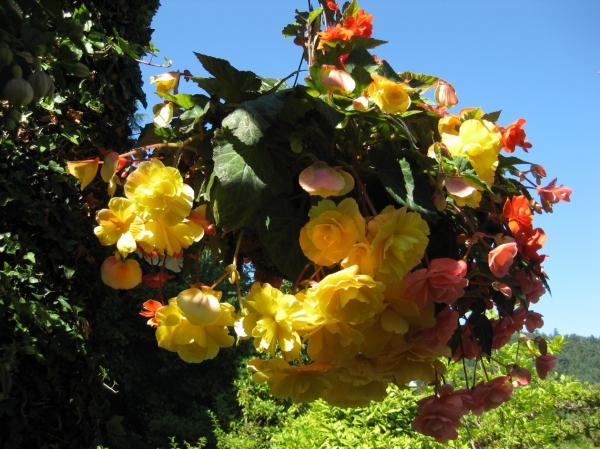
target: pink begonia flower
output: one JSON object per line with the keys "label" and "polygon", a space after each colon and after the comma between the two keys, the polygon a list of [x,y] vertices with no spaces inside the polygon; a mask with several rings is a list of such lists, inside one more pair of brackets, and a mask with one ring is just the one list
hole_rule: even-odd
{"label": "pink begonia flower", "polygon": [[524,326],[524,322],[527,316],[526,310],[522,307],[519,307],[513,311],[512,316],[506,316],[500,319],[493,319],[489,321],[492,323],[493,332],[494,336],[493,335],[492,349],[499,349],[506,345],[514,333],[521,330]]}
{"label": "pink begonia flower", "polygon": [[454,87],[450,84],[442,80],[439,80],[435,92],[435,96],[436,100],[440,106],[446,108],[450,108],[458,104],[458,99]]}
{"label": "pink begonia flower", "polygon": [[503,403],[509,400],[514,387],[506,382],[510,380],[510,376],[504,376],[493,379],[488,382],[478,384],[473,391],[474,400],[481,406],[471,411],[477,415],[481,415],[484,411],[488,411],[499,406]]}
{"label": "pink begonia flower", "polygon": [[567,187],[561,186],[556,187],[557,177],[546,186],[542,187],[540,186],[536,187],[536,191],[540,196],[542,206],[545,212],[552,212],[552,205],[557,203],[561,200],[568,202],[570,202],[570,195],[573,190]]}
{"label": "pink begonia flower", "polygon": [[365,96],[361,96],[357,98],[352,100],[353,107],[355,111],[363,112],[367,111],[369,106],[368,100]]}
{"label": "pink begonia flower", "polygon": [[513,263],[514,258],[518,253],[517,243],[513,241],[509,243],[504,243],[491,250],[488,255],[488,261],[489,267],[492,273],[495,276],[502,279],[508,272]]}
{"label": "pink begonia flower", "polygon": [[431,328],[423,330],[421,335],[426,340],[439,342],[446,345],[458,326],[459,313],[449,307],[445,307],[436,317],[436,324]]}
{"label": "pink begonia flower", "polygon": [[522,292],[526,297],[527,301],[530,303],[537,303],[539,299],[546,291],[541,280],[537,276],[530,274],[523,270],[520,270],[513,273],[512,277],[516,284],[520,287]]}
{"label": "pink begonia flower", "polygon": [[498,283],[496,287],[498,291],[499,291],[507,297],[510,298],[512,295],[512,291],[511,287],[504,283]]}
{"label": "pink begonia flower", "polygon": [[457,407],[443,402],[435,396],[420,401],[416,404],[426,401],[418,407],[418,415],[413,421],[411,425],[412,429],[424,435],[434,437],[440,443],[445,444],[451,439],[455,440],[458,436],[457,428],[461,426],[460,418],[464,415],[465,408],[461,407]]}
{"label": "pink begonia flower", "polygon": [[541,355],[536,358],[535,364],[538,375],[542,380],[546,378],[548,373],[556,366],[557,362],[557,358],[551,355]]}
{"label": "pink begonia flower", "polygon": [[432,260],[428,269],[421,269],[407,275],[404,279],[409,285],[406,291],[410,295],[421,310],[434,302],[451,304],[464,295],[464,289],[468,284],[468,280],[464,278],[467,271],[467,266],[465,262],[461,260],[458,261],[450,258],[441,258]]}
{"label": "pink begonia flower", "polygon": [[527,316],[525,323],[527,330],[531,333],[540,328],[544,326],[544,322],[542,318],[542,315],[536,312],[530,311]]}
{"label": "pink begonia flower", "polygon": [[320,196],[324,198],[331,196],[342,196],[351,191],[354,187],[354,178],[348,173],[343,170],[330,167],[324,161],[318,161],[303,170],[299,176],[299,183],[302,188],[311,195]]}
{"label": "pink begonia flower", "polygon": [[511,376],[512,380],[513,387],[516,388],[519,386],[524,386],[529,384],[531,380],[531,375],[530,371],[525,368],[520,367],[517,365],[509,366],[508,374]]}

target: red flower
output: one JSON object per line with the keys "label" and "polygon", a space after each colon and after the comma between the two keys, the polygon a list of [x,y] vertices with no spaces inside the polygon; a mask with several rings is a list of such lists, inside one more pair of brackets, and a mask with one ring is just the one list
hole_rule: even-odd
{"label": "red flower", "polygon": [[365,37],[371,37],[372,33],[372,26],[371,21],[373,20],[373,16],[364,12],[362,9],[357,12],[356,18],[351,16],[346,18],[344,22],[344,28],[351,30],[355,35]]}
{"label": "red flower", "polygon": [[337,11],[339,8],[337,4],[333,1],[327,1],[327,6],[330,10],[335,11]]}
{"label": "red flower", "polygon": [[148,286],[152,288],[161,288],[162,286],[167,284],[170,279],[174,277],[174,276],[164,272],[160,273],[153,273],[142,276],[142,284]]}
{"label": "red flower", "polygon": [[147,323],[149,326],[156,327],[159,325],[155,317],[156,311],[164,305],[159,302],[151,299],[143,303],[143,310],[138,313],[141,315],[150,318]]}
{"label": "red flower", "polygon": [[523,119],[519,119],[514,123],[506,127],[502,133],[502,139],[504,150],[510,153],[515,151],[516,146],[521,146],[527,153],[527,149],[532,147],[532,144],[525,140],[526,135],[522,127],[527,121]]}
{"label": "red flower", "polygon": [[536,186],[536,191],[540,196],[541,201],[543,209],[547,212],[552,212],[552,205],[557,203],[561,200],[568,202],[570,202],[570,195],[573,190],[567,187],[561,186],[556,187],[557,177],[552,182],[545,187]]}

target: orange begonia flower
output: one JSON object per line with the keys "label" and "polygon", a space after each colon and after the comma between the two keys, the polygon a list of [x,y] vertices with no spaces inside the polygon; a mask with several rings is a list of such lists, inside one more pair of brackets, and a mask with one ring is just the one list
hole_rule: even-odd
{"label": "orange begonia flower", "polygon": [[518,254],[517,243],[513,241],[514,242],[504,243],[491,250],[488,255],[488,263],[491,271],[497,278],[503,278],[508,272],[513,263],[514,257]]}
{"label": "orange begonia flower", "polygon": [[337,4],[333,1],[328,0],[327,2],[327,6],[330,10],[334,11],[337,11],[339,8]]}
{"label": "orange begonia flower", "polygon": [[371,37],[372,33],[372,25],[373,15],[365,13],[365,11],[361,9],[357,13],[355,17],[351,16],[346,18],[344,21],[344,28],[348,29],[352,31],[354,35],[364,37]]}
{"label": "orange begonia flower", "polygon": [[347,42],[351,39],[354,34],[351,30],[344,28],[339,24],[335,27],[331,27],[322,32],[317,33],[320,39],[317,49],[322,50],[324,49],[324,45],[330,42],[339,40]]}
{"label": "orange begonia flower", "polygon": [[99,158],[87,160],[79,161],[71,161],[67,162],[67,169],[68,173],[76,177],[80,181],[81,185],[81,190],[83,190],[86,186],[90,184],[96,175],[98,169],[99,163]]}
{"label": "orange begonia flower", "polygon": [[515,151],[516,146],[521,146],[527,153],[527,149],[532,147],[532,144],[525,140],[526,135],[522,127],[527,121],[521,118],[514,123],[508,126],[503,130],[502,135],[503,149],[509,153],[511,153]]}
{"label": "orange begonia flower", "polygon": [[529,199],[522,195],[520,196],[514,196],[507,200],[503,208],[503,215],[507,218],[509,227],[514,236],[523,233],[527,233],[532,230],[533,214],[531,210]]}
{"label": "orange begonia flower", "polygon": [[147,322],[148,325],[152,327],[158,327],[158,322],[155,317],[157,310],[163,306],[163,304],[155,300],[150,299],[143,303],[143,309],[138,313],[142,316],[150,318]]}
{"label": "orange begonia flower", "polygon": [[572,193],[572,189],[562,186],[556,186],[557,177],[545,187],[536,186],[536,191],[540,196],[541,201],[544,211],[548,212],[552,212],[552,205],[557,203],[561,200],[563,201],[570,202],[570,194]]}

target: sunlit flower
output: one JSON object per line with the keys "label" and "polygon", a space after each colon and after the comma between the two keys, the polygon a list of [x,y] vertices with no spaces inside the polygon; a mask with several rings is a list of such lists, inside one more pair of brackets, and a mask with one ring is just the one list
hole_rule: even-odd
{"label": "sunlit flower", "polygon": [[197,363],[214,358],[222,347],[229,347],[233,345],[234,339],[228,332],[227,326],[233,326],[235,320],[233,306],[226,303],[220,303],[221,312],[218,319],[209,325],[204,325],[191,316],[186,315],[179,307],[176,298],[171,298],[167,306],[162,307],[156,311],[155,319],[158,323],[156,334],[158,346],[173,352],[177,352],[181,359],[189,363]]}
{"label": "sunlit flower", "polygon": [[355,244],[348,253],[348,255],[341,261],[340,265],[344,268],[348,268],[356,264],[359,268],[359,273],[373,277],[374,273],[373,265],[370,254],[370,246],[366,240]]}
{"label": "sunlit flower", "polygon": [[507,374],[512,377],[511,378],[514,389],[515,387],[528,385],[531,381],[531,375],[530,371],[525,368],[514,365],[509,365]]}
{"label": "sunlit flower", "polygon": [[512,242],[504,243],[497,246],[488,253],[488,265],[493,275],[499,278],[503,278],[508,272],[513,263],[514,258],[518,253],[517,243],[513,241]]}
{"label": "sunlit flower", "polygon": [[449,115],[440,119],[438,123],[438,130],[441,137],[444,134],[454,135],[459,136],[459,129],[462,123],[459,118],[453,115]]}
{"label": "sunlit flower", "polygon": [[450,108],[458,104],[458,99],[454,87],[450,84],[444,81],[439,80],[435,91],[435,98],[439,105],[446,108]]}
{"label": "sunlit flower", "polygon": [[107,285],[115,289],[131,289],[137,286],[142,281],[142,271],[138,262],[133,259],[122,260],[118,251],[116,251],[113,256],[108,257],[103,263],[101,267],[101,280]]}
{"label": "sunlit flower", "polygon": [[369,107],[369,103],[367,98],[365,96],[361,95],[361,96],[356,98],[352,100],[352,104],[355,111],[363,112],[367,111]]}
{"label": "sunlit flower", "polygon": [[193,189],[188,185],[184,183],[180,172],[174,167],[165,167],[161,160],[153,159],[149,161],[142,162],[134,172],[130,174],[124,188],[126,197],[135,201],[138,214],[144,220],[160,220],[164,226],[174,226],[180,222],[189,215],[194,197]]}
{"label": "sunlit flower", "polygon": [[461,124],[458,135],[442,133],[442,141],[446,146],[451,155],[455,157],[464,157],[470,162],[479,177],[490,186],[493,184],[495,173],[498,163],[498,155],[502,146],[502,142],[501,137],[494,124],[485,120],[468,119]]}
{"label": "sunlit flower", "polygon": [[344,71],[336,69],[336,67],[331,65],[323,65],[320,70],[319,75],[319,80],[328,91],[334,93],[338,93],[344,95],[354,91],[356,84],[351,75]]}
{"label": "sunlit flower", "polygon": [[169,93],[177,87],[179,80],[180,76],[180,72],[178,71],[176,72],[168,72],[158,75],[150,77],[150,83],[156,83],[156,93]]}
{"label": "sunlit flower", "polygon": [[92,182],[97,173],[99,164],[99,158],[95,158],[90,160],[76,161],[71,161],[67,162],[67,169],[68,173],[76,177],[80,181],[82,190],[88,185]]}
{"label": "sunlit flower", "polygon": [[362,9],[357,12],[355,16],[351,16],[347,17],[344,21],[344,28],[348,29],[352,31],[354,35],[358,36],[367,37],[371,37],[372,33],[372,25],[373,15],[365,13]]}
{"label": "sunlit flower", "polygon": [[531,148],[533,145],[525,140],[526,136],[525,131],[521,128],[527,121],[521,118],[514,123],[508,126],[503,130],[502,135],[503,149],[509,153],[511,153],[515,151],[516,146],[521,146],[527,153],[527,149]]}
{"label": "sunlit flower", "polygon": [[245,335],[254,337],[254,346],[260,352],[267,352],[274,356],[277,344],[286,359],[293,360],[299,356],[301,342],[298,334],[294,329],[302,328],[306,320],[306,314],[300,302],[292,295],[283,293],[269,284],[261,284],[257,282],[252,285],[250,293],[248,293],[244,302],[244,306],[249,313],[241,319]]}
{"label": "sunlit flower", "polygon": [[375,74],[370,74],[373,81],[369,86],[368,91],[369,98],[385,113],[392,114],[405,112],[409,107],[411,103],[410,97],[405,90],[408,87],[402,83],[397,83],[382,76]]}
{"label": "sunlit flower", "polygon": [[161,220],[157,221],[149,221],[145,222],[145,230],[142,238],[138,242],[142,249],[148,253],[152,252],[155,248],[161,254],[165,254],[172,256],[179,253],[196,241],[200,240],[204,233],[203,228],[193,225],[193,223],[186,220],[173,226],[165,226]]}
{"label": "sunlit flower", "polygon": [[374,281],[372,277],[358,273],[360,268],[355,265],[324,277],[316,286],[310,288],[307,293],[307,300],[313,298],[318,303],[320,314],[329,319],[354,324],[362,322],[372,317],[382,310],[384,284]]}
{"label": "sunlit flower", "polygon": [[96,220],[100,226],[94,227],[94,232],[102,245],[108,246],[116,243],[119,251],[123,257],[137,250],[136,240],[143,238],[145,228],[142,220],[136,215],[135,211],[136,207],[134,202],[125,198],[112,198],[108,204],[109,209],[104,209],[99,211],[96,216]]}
{"label": "sunlit flower", "polygon": [[299,183],[302,188],[311,195],[320,196],[324,198],[331,196],[342,196],[351,191],[354,187],[354,178],[348,173],[343,170],[330,167],[324,162],[320,161],[311,165],[302,171],[299,176]]}
{"label": "sunlit flower", "polygon": [[448,193],[454,200],[457,206],[463,207],[468,206],[474,208],[478,208],[482,197],[480,190],[483,190],[478,185],[468,182],[465,178],[459,177],[446,177],[444,183]]}
{"label": "sunlit flower", "polygon": [[532,230],[533,218],[533,213],[532,213],[529,200],[523,195],[518,196],[514,196],[506,200],[503,209],[503,214],[508,221],[508,224],[511,231],[515,236],[523,233],[528,233]]}
{"label": "sunlit flower", "polygon": [[254,373],[253,378],[256,382],[261,383],[267,382],[270,388],[271,395],[278,398],[286,398],[290,397],[295,403],[302,403],[311,402],[321,397],[324,391],[332,386],[328,371],[333,368],[332,364],[320,362],[299,366],[291,366],[284,359],[278,358],[273,358],[268,360],[254,360],[248,363],[249,370]]}
{"label": "sunlit flower", "polygon": [[332,200],[321,200],[317,206],[313,206],[309,212],[310,221],[300,231],[300,245],[305,255],[314,262],[320,265],[329,266],[342,260],[348,253],[356,242],[362,239],[365,233],[365,221],[358,209],[358,205],[354,199],[346,198],[337,205]]}
{"label": "sunlit flower", "polygon": [[398,280],[419,263],[422,258],[428,243],[429,227],[426,221],[416,212],[408,212],[406,206],[397,210],[390,205],[368,223],[368,233],[372,249],[371,255],[375,272],[375,277],[383,281],[391,281]]}
{"label": "sunlit flower", "polygon": [[159,302],[151,299],[143,302],[143,310],[139,312],[140,315],[149,318],[147,324],[152,327],[157,327],[158,323],[155,317],[157,310],[164,305]]}
{"label": "sunlit flower", "polygon": [[541,203],[544,211],[548,212],[552,212],[552,205],[557,203],[561,200],[563,201],[570,202],[570,194],[572,193],[572,189],[562,186],[556,186],[557,177],[545,187],[540,186],[536,187],[536,191],[540,196]]}
{"label": "sunlit flower", "polygon": [[339,24],[337,24],[336,27],[328,27],[325,31],[317,33],[319,37],[319,43],[317,47],[318,50],[323,50],[327,46],[332,46],[338,41],[347,42],[351,39],[354,34],[351,30],[346,29]]}
{"label": "sunlit flower", "polygon": [[204,286],[200,289],[196,288],[190,288],[179,293],[177,297],[177,304],[179,308],[185,315],[189,319],[193,319],[194,324],[204,326],[214,324],[221,316],[221,306],[220,301],[222,296],[222,292],[213,290]]}

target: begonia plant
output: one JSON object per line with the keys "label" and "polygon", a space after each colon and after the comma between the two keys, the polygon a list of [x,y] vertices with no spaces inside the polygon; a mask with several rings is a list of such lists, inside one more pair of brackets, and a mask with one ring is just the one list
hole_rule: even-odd
{"label": "begonia plant", "polygon": [[[476,107],[454,109],[459,100],[453,85],[435,76],[394,70],[387,60],[378,59],[368,50],[385,43],[372,37],[374,19],[353,1],[341,7],[333,1],[321,1],[320,8],[296,15],[296,22],[285,27],[283,33],[301,47],[309,68],[304,84],[286,84],[297,72],[284,79],[265,78],[233,68],[226,60],[195,53],[210,78],[194,76],[188,69],[153,77],[161,103],[154,107],[155,119],[132,151],[106,153],[101,175],[113,199],[97,215],[96,233],[102,245],[117,247],[102,266],[102,278],[110,287],[127,289],[142,284],[156,287],[158,300],[148,299],[141,313],[156,330],[157,344],[191,363],[210,359],[239,339],[253,339],[255,350],[263,355],[247,365],[256,381],[267,383],[273,396],[303,402],[321,399],[337,406],[358,407],[384,399],[389,383],[404,387],[416,380],[433,386],[433,395],[420,401],[413,428],[442,442],[456,438],[462,415],[483,413],[510,399],[513,387],[528,383],[531,374],[515,360],[506,367],[506,375],[490,379],[485,366],[495,363],[494,353],[525,327],[530,333],[544,325],[540,314],[531,310],[548,288],[541,252],[547,235],[534,225],[534,213],[550,212],[558,200],[568,201],[571,190],[553,181],[543,188],[544,168],[511,154],[533,148],[524,131],[525,119],[503,126],[499,114]],[[174,298],[164,298],[162,288],[179,270],[192,271],[203,249],[227,267],[218,283],[206,286],[200,278]],[[542,340],[520,337],[542,378],[556,364]],[[98,159],[70,163],[68,169],[86,187],[98,171]],[[457,389],[444,380],[447,363],[464,364],[464,384]],[[222,303],[217,284],[226,279],[238,286],[238,305]],[[256,281],[244,297],[238,283],[243,263],[250,264]],[[178,93],[183,80],[196,82],[207,94]],[[465,359],[475,360],[469,371]]]}

